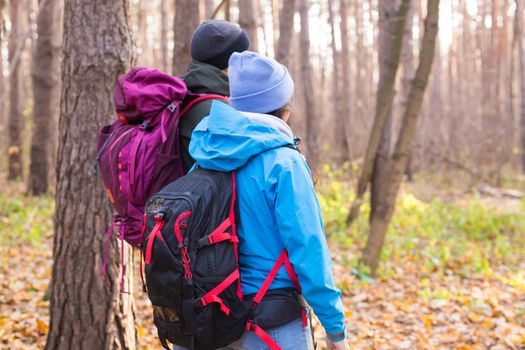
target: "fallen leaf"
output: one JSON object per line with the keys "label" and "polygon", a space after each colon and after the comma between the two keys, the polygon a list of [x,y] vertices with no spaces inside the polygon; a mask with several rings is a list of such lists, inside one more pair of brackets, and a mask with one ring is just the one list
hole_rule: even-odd
{"label": "fallen leaf", "polygon": [[43,334],[47,334],[48,332],[48,325],[43,320],[39,319],[37,321],[37,329],[39,333]]}

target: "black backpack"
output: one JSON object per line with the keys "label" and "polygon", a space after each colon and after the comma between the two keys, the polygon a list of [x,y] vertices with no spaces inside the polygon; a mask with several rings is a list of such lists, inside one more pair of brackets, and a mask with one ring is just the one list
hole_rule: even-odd
{"label": "black backpack", "polygon": [[[248,301],[243,301],[238,265],[238,239],[236,229],[236,202],[235,173],[219,172],[199,168],[167,186],[147,201],[144,216],[142,252],[144,256],[147,291],[153,306],[154,322],[158,330],[159,338],[164,348],[169,349],[167,341],[192,350],[208,350],[225,346],[240,338],[245,330],[253,331],[273,350],[281,349],[253,320],[254,311],[264,296],[280,268],[284,265],[300,295],[300,286],[284,249],[258,293]],[[305,308],[301,308],[303,327],[307,325]]]}

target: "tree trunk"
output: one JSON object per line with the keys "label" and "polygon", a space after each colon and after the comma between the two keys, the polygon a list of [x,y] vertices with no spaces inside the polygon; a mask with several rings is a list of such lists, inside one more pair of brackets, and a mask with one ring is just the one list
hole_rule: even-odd
{"label": "tree trunk", "polygon": [[[206,19],[211,19],[214,11],[215,9],[215,1],[213,0],[206,0],[204,1],[205,7],[205,15]],[[161,1],[165,1],[167,0],[163,0]]]}
{"label": "tree trunk", "polygon": [[239,0],[238,6],[239,8],[239,24],[247,33],[250,40],[250,45],[249,50],[254,51],[258,51],[257,25],[257,23],[255,15],[256,5],[254,0]]}
{"label": "tree trunk", "polygon": [[516,10],[515,14],[516,18],[516,34],[518,50],[519,68],[520,73],[519,76],[520,104],[520,118],[521,148],[522,166],[522,170],[525,174],[525,51],[524,44],[523,9],[523,0],[516,0]]}
{"label": "tree trunk", "polygon": [[[62,88],[57,169],[55,228],[53,255],[54,260],[51,284],[50,327],[45,350],[64,349],[92,350],[117,349],[136,349],[137,337],[134,322],[131,275],[127,274],[126,288],[129,293],[120,293],[120,254],[115,240],[111,241],[109,253],[112,258],[108,267],[106,277],[109,283],[106,288],[100,272],[104,257],[106,236],[105,231],[111,219],[107,198],[101,184],[91,178],[91,168],[95,159],[96,147],[95,139],[99,128],[114,119],[113,86],[118,75],[125,72],[131,65],[133,48],[126,1],[84,0],[65,0],[62,76]],[[130,261],[131,251],[126,247],[126,261]],[[127,264],[128,270],[132,270],[131,265]]]}
{"label": "tree trunk", "polygon": [[409,6],[410,0],[402,0],[399,10],[390,18],[386,18],[389,24],[385,28],[390,34],[390,40],[385,40],[385,45],[389,45],[385,50],[386,54],[380,58],[385,69],[380,80],[377,94],[376,111],[363,166],[356,190],[356,198],[353,203],[349,214],[347,220],[349,224],[358,216],[361,203],[368,184],[371,178],[376,156],[378,152],[384,128],[387,123],[388,118],[391,108],[394,95],[394,87],[396,79],[397,69],[399,64],[403,38],[406,16]]}
{"label": "tree trunk", "polygon": [[167,73],[168,69],[168,7],[167,0],[161,0],[161,40],[160,44],[161,48],[162,66],[162,70]]}
{"label": "tree trunk", "polygon": [[229,0],[225,0],[225,9],[224,7],[225,19],[226,21],[230,21],[231,19],[231,1]]}
{"label": "tree trunk", "polygon": [[190,42],[193,31],[197,28],[200,19],[199,10],[199,2],[192,0],[176,0],[176,10],[174,26],[174,41],[173,74],[177,76],[183,75],[186,71],[191,60],[189,49]]}
{"label": "tree trunk", "polygon": [[276,53],[276,60],[283,64],[289,68],[291,63],[290,54],[290,49],[292,42],[292,37],[294,25],[294,18],[296,2],[298,0],[288,0],[283,2],[279,17],[279,38]]}
{"label": "tree trunk", "polygon": [[[414,74],[414,60],[413,47],[412,32],[413,32],[415,0],[411,0],[407,14],[405,26],[403,43],[401,57],[401,65],[403,70],[402,83],[402,103],[404,108],[408,103],[408,97],[410,88],[410,84]],[[413,177],[412,164],[413,157],[410,155],[405,172],[409,181],[412,181]]]}
{"label": "tree trunk", "polygon": [[309,7],[308,0],[299,0],[298,8],[300,15],[301,24],[300,39],[300,54],[302,58],[300,62],[302,89],[305,104],[306,132],[306,144],[308,152],[308,164],[314,169],[318,168],[319,162],[319,138],[318,140],[319,130],[318,115],[316,109],[316,105],[312,79],[312,70],[310,60],[309,13]]}
{"label": "tree trunk", "polygon": [[344,133],[344,127],[340,124],[343,120],[341,117],[341,107],[343,103],[343,96],[347,96],[342,94],[340,86],[340,72],[341,62],[340,58],[341,56],[338,52],[336,45],[335,23],[333,5],[334,7],[333,0],[328,0],[327,7],[328,5],[328,22],[330,26],[331,34],[331,40],[330,44],[332,55],[333,65],[332,72],[331,95],[333,99],[333,103],[331,103],[333,117],[332,121],[334,138],[337,149],[338,162],[342,163],[342,158],[343,160],[346,153],[346,137]]}
{"label": "tree trunk", "polygon": [[[371,207],[370,218],[373,216],[378,204],[382,200],[381,197],[384,194],[383,187],[386,182],[386,167],[390,154],[392,138],[391,137],[393,125],[393,98],[392,100],[381,135],[379,147],[375,157],[373,170],[371,180],[371,188],[370,205]],[[395,17],[397,10],[396,1],[383,1],[379,3],[379,35],[378,39],[379,43],[378,51],[379,71],[379,84],[381,85],[388,74],[388,57],[392,50],[392,38],[395,34],[396,26],[396,22],[391,19]],[[407,23],[413,23],[407,19],[410,13],[410,9],[411,5],[409,4],[409,8],[405,16],[405,24],[403,34],[403,42],[407,41],[406,29]],[[402,43],[401,54],[406,45]]]}
{"label": "tree trunk", "polygon": [[341,138],[342,143],[341,146],[344,151],[343,161],[352,159],[350,143],[351,137],[350,131],[351,127],[351,91],[350,81],[351,77],[350,68],[349,42],[348,33],[348,19],[347,0],[339,0],[340,4],[340,11],[341,21],[340,25],[341,43],[341,56],[342,78],[341,95],[345,97],[342,100],[341,114],[337,116],[342,119]]}
{"label": "tree trunk", "polygon": [[[4,36],[6,30],[5,25],[5,21],[3,15],[3,10],[5,6],[5,0],[0,0],[0,51],[3,46],[3,42]],[[5,115],[4,108],[4,102],[0,95],[0,125],[6,125]],[[8,87],[5,84],[4,77],[3,73],[0,73],[0,88],[5,89]],[[3,72],[4,67],[3,64],[3,59],[1,59],[2,55],[0,55],[0,72]],[[5,149],[3,148],[7,145],[2,142],[0,144],[0,149]],[[4,131],[2,127],[0,130]]]}
{"label": "tree trunk", "polygon": [[278,29],[280,25],[279,18],[279,1],[277,0],[270,0],[271,11],[272,17],[272,38],[274,51],[274,55],[275,55],[278,45],[278,40],[277,29]]}
{"label": "tree trunk", "polygon": [[[517,46],[518,37],[517,18],[517,11],[515,11],[514,22],[513,20],[512,37],[510,55],[508,87],[509,92],[508,97],[508,110],[509,116],[511,120],[511,127],[513,128],[512,137],[512,144],[513,148],[517,146],[518,149],[520,149],[521,143],[520,141],[521,127],[515,128],[517,119],[515,115],[515,107],[514,103],[515,97],[515,89],[514,85],[515,75],[515,58],[516,60],[515,50]],[[525,169],[525,162],[522,161],[520,156],[517,160],[518,165],[524,169]],[[521,152],[525,158],[525,152],[523,149]],[[518,157],[520,154],[520,152],[518,152]]]}
{"label": "tree trunk", "polygon": [[[366,116],[369,112],[369,96],[374,94],[367,92],[370,88],[369,79],[373,75],[368,67],[369,65],[368,52],[370,48],[364,45],[364,41],[365,25],[363,15],[363,3],[356,3],[354,10],[355,28],[354,34],[356,38],[355,57],[357,69],[354,77],[355,95],[355,101],[353,110],[354,120],[363,122],[361,128],[363,129],[367,128],[368,122]],[[354,132],[352,141],[349,146],[354,148],[353,157],[363,154],[361,146],[365,144],[364,139],[361,132],[356,135]],[[356,175],[354,168],[352,166],[352,176]]]}
{"label": "tree trunk", "polygon": [[22,31],[21,0],[12,0],[10,4],[11,14],[10,12],[11,29],[8,46],[9,48],[9,66],[10,70],[9,81],[10,86],[9,95],[10,105],[8,119],[8,180],[15,180],[22,177],[22,139],[21,135],[23,124],[22,115],[21,92],[21,74],[20,65],[21,61],[17,56],[23,45],[22,39],[23,35]]}
{"label": "tree trunk", "polygon": [[49,154],[49,149],[52,144],[52,136],[58,110],[56,107],[59,103],[59,93],[60,69],[59,65],[60,43],[60,28],[61,18],[60,4],[58,0],[44,0],[39,2],[41,6],[37,20],[37,27],[38,37],[36,45],[36,50],[33,61],[33,66],[34,126],[31,145],[31,159],[29,177],[29,191],[34,195],[38,195],[48,191],[48,184],[49,162],[51,158]]}
{"label": "tree trunk", "polygon": [[439,9],[439,0],[427,0],[427,16],[425,22],[425,30],[419,57],[419,64],[411,88],[407,104],[403,114],[401,127],[393,153],[387,167],[387,182],[384,187],[385,193],[382,200],[379,204],[375,213],[371,219],[370,233],[362,257],[362,263],[370,268],[373,275],[376,273],[380,255],[384,242],[387,229],[393,214],[396,198],[402,181],[403,173],[409,157],[425,90],[428,82],[433,60],[438,29]]}

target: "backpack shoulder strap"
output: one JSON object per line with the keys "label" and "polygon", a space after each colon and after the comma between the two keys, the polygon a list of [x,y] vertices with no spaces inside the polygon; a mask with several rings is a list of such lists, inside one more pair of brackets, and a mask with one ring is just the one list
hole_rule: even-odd
{"label": "backpack shoulder strap", "polygon": [[202,102],[202,101],[214,99],[215,100],[227,101],[229,100],[227,96],[225,96],[217,94],[199,94],[194,98],[189,101],[184,107],[180,113],[180,117],[181,117],[185,114],[194,106],[198,103]]}
{"label": "backpack shoulder strap", "polygon": [[[302,292],[297,276],[289,260],[286,249],[283,250],[257,293],[253,299],[251,307],[252,313],[259,304],[277,275],[280,268],[284,265],[289,276],[297,291],[300,293]],[[246,324],[246,330],[253,332],[272,350],[283,350],[262,328],[255,324],[251,317]],[[301,315],[303,327],[307,327],[308,323],[306,309],[303,309]]]}

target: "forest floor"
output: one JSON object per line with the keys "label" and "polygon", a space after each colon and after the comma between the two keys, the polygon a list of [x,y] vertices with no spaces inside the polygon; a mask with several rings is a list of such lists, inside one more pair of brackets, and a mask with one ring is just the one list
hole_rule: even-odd
{"label": "forest floor", "polygon": [[[341,223],[345,210],[338,215],[332,215],[339,201],[349,199],[320,195],[320,201],[323,206],[334,263],[335,277],[344,295],[349,340],[352,349],[447,349],[468,350],[472,349],[513,350],[525,349],[525,219],[519,219],[523,216],[525,202],[517,200],[497,200],[472,194],[452,196],[447,192],[448,199],[436,202],[433,194],[423,200],[416,187],[406,189],[387,241],[379,277],[373,280],[355,270],[358,254],[363,244],[363,226],[366,222],[366,207],[360,220],[349,229]],[[43,349],[48,330],[49,304],[47,290],[51,274],[52,256],[52,201],[50,197],[34,198],[23,196],[20,188],[11,186],[0,197],[0,337],[0,349]],[[137,285],[135,296],[137,308],[137,327],[142,349],[160,349],[152,323],[147,297]],[[316,335],[321,349],[324,345],[322,328],[316,323]],[[347,187],[337,181],[329,182],[329,188],[340,186]],[[329,192],[340,193],[346,190]]]}

